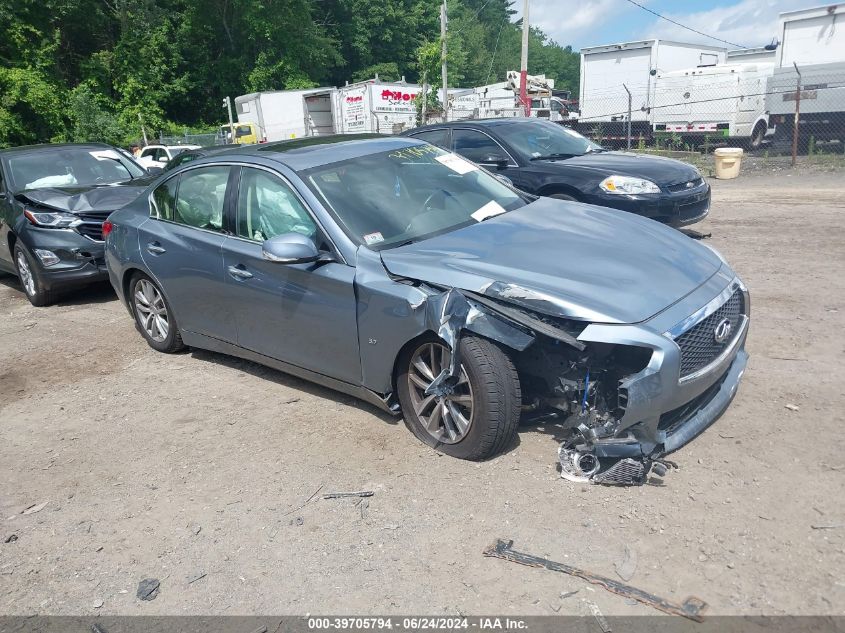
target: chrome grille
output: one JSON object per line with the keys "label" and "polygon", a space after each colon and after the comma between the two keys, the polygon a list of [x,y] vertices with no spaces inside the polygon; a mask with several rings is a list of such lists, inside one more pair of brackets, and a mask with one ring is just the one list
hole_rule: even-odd
{"label": "chrome grille", "polygon": [[[714,312],[679,336],[675,340],[681,351],[681,364],[680,375],[683,377],[693,373],[704,367],[719,356],[733,341],[738,334],[741,317],[744,313],[743,296],[741,290],[737,289],[725,303]],[[727,340],[720,342],[716,341],[715,332],[716,326],[726,318],[731,324],[731,333]]]}
{"label": "chrome grille", "polygon": [[77,214],[82,221],[82,223],[73,228],[82,235],[96,241],[103,241],[102,228],[103,223],[111,213],[111,211],[91,211]]}
{"label": "chrome grille", "polygon": [[680,183],[673,184],[666,187],[668,191],[673,192],[677,192],[684,191],[696,188],[703,184],[703,180],[701,177],[688,181],[684,181]]}

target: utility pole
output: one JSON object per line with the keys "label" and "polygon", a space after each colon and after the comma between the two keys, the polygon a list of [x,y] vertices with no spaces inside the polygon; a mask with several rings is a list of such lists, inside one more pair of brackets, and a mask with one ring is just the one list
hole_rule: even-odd
{"label": "utility pole", "polygon": [[427,125],[427,108],[428,94],[427,71],[424,70],[422,80],[422,90],[421,97],[422,95],[421,116],[421,125]]}
{"label": "utility pole", "polygon": [[138,112],[138,117],[141,127],[142,134],[143,138],[144,146],[146,146],[149,144],[147,135],[141,114],[142,113]]}
{"label": "utility pole", "polygon": [[529,18],[529,0],[524,0],[523,6],[522,42],[520,76],[521,74],[520,93],[520,99],[523,104],[525,117],[530,116],[530,109],[531,105],[528,97],[527,74],[528,53],[529,31],[530,33]]}
{"label": "utility pole", "polygon": [[447,44],[446,40],[447,30],[447,9],[446,0],[443,0],[441,8],[441,61],[441,69],[443,93],[443,104],[444,122],[448,120],[448,104],[447,71]]}
{"label": "utility pole", "polygon": [[792,167],[796,166],[797,157],[799,133],[800,107],[801,93],[801,74],[798,68],[797,63],[793,62],[797,75],[797,81],[795,97],[795,108],[793,128],[792,153],[791,162]]}
{"label": "utility pole", "polygon": [[235,143],[235,132],[233,122],[232,106],[230,97],[226,96],[223,101],[223,107],[227,108],[228,112],[229,128],[230,138],[230,142]]}
{"label": "utility pole", "polygon": [[631,150],[631,127],[632,105],[632,93],[623,82],[623,87],[627,93],[628,102],[627,117],[627,150]]}

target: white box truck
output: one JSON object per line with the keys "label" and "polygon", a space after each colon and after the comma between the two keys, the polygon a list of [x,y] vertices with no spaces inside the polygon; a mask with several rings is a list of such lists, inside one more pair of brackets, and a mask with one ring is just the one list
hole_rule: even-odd
{"label": "white box truck", "polygon": [[686,145],[696,146],[702,143],[710,146],[728,143],[756,149],[761,146],[767,134],[773,133],[769,126],[769,117],[766,108],[767,81],[774,71],[774,63],[756,62],[733,63],[729,56],[729,63],[708,67],[658,73],[652,109],[655,138],[677,138]]}
{"label": "white box truck", "polygon": [[654,101],[655,79],[656,74],[693,67],[704,67],[724,63],[726,48],[656,39],[582,48],[581,53],[579,105],[580,113],[576,128],[579,132],[604,141],[618,142],[626,139],[628,96],[625,87],[632,93],[631,129],[633,137],[642,136],[649,139],[652,134],[652,121],[651,108]]}
{"label": "white box truck", "polygon": [[799,78],[796,67],[800,73],[801,92],[800,97],[799,149],[804,153],[812,143],[836,143],[841,152],[845,141],[845,26],[845,4],[836,4],[780,14],[780,42],[776,67],[768,84],[767,106],[776,128],[773,145],[781,150],[792,146],[798,82]]}
{"label": "white box truck", "polygon": [[252,122],[258,125],[264,141],[274,141],[305,136],[374,132],[379,133],[396,133],[414,126],[416,119],[416,98],[420,91],[420,86],[403,82],[385,82],[375,79],[347,85],[339,88],[329,87],[300,90],[274,91],[248,94],[235,98],[238,122]]}
{"label": "white box truck", "polygon": [[253,93],[236,97],[235,102],[238,123],[254,123],[259,129],[259,142],[274,141],[300,137],[308,135],[309,129],[306,118],[304,104],[305,96],[327,90],[334,90],[331,88],[315,88],[317,89],[272,91]]}

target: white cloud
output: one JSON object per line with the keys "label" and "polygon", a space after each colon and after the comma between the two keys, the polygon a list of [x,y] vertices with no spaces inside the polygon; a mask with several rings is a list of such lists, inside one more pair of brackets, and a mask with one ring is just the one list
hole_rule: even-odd
{"label": "white cloud", "polygon": [[[530,22],[562,45],[572,44],[576,50],[582,47],[658,37],[683,41],[707,43],[719,46],[719,42],[694,33],[659,18],[646,14],[648,20],[645,27],[627,26],[636,12],[644,13],[642,9],[624,0],[579,0],[576,4],[558,0],[530,0]],[[767,45],[778,33],[778,16],[780,12],[812,7],[821,4],[824,0],[737,0],[733,5],[691,12],[664,10],[653,0],[638,0],[639,4],[651,5],[657,12],[700,31],[748,47]],[[522,1],[514,0],[512,7],[521,17]],[[676,6],[684,7],[684,3],[677,2]],[[642,24],[642,20],[636,20],[636,24]]]}
{"label": "white cloud", "polygon": [[[720,7],[693,13],[668,13],[663,15],[698,30],[735,44],[746,47],[762,46],[771,42],[778,34],[778,13],[817,6],[821,0],[741,0],[734,5],[727,7]],[[641,35],[649,38],[656,37],[720,45],[719,42],[692,32],[666,21],[655,18],[655,22]]]}

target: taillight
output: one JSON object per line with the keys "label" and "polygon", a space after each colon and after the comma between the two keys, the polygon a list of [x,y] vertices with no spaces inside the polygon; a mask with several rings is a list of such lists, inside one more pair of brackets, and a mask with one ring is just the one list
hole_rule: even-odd
{"label": "taillight", "polygon": [[112,230],[114,226],[112,222],[108,220],[105,220],[102,226],[102,234],[104,241]]}

